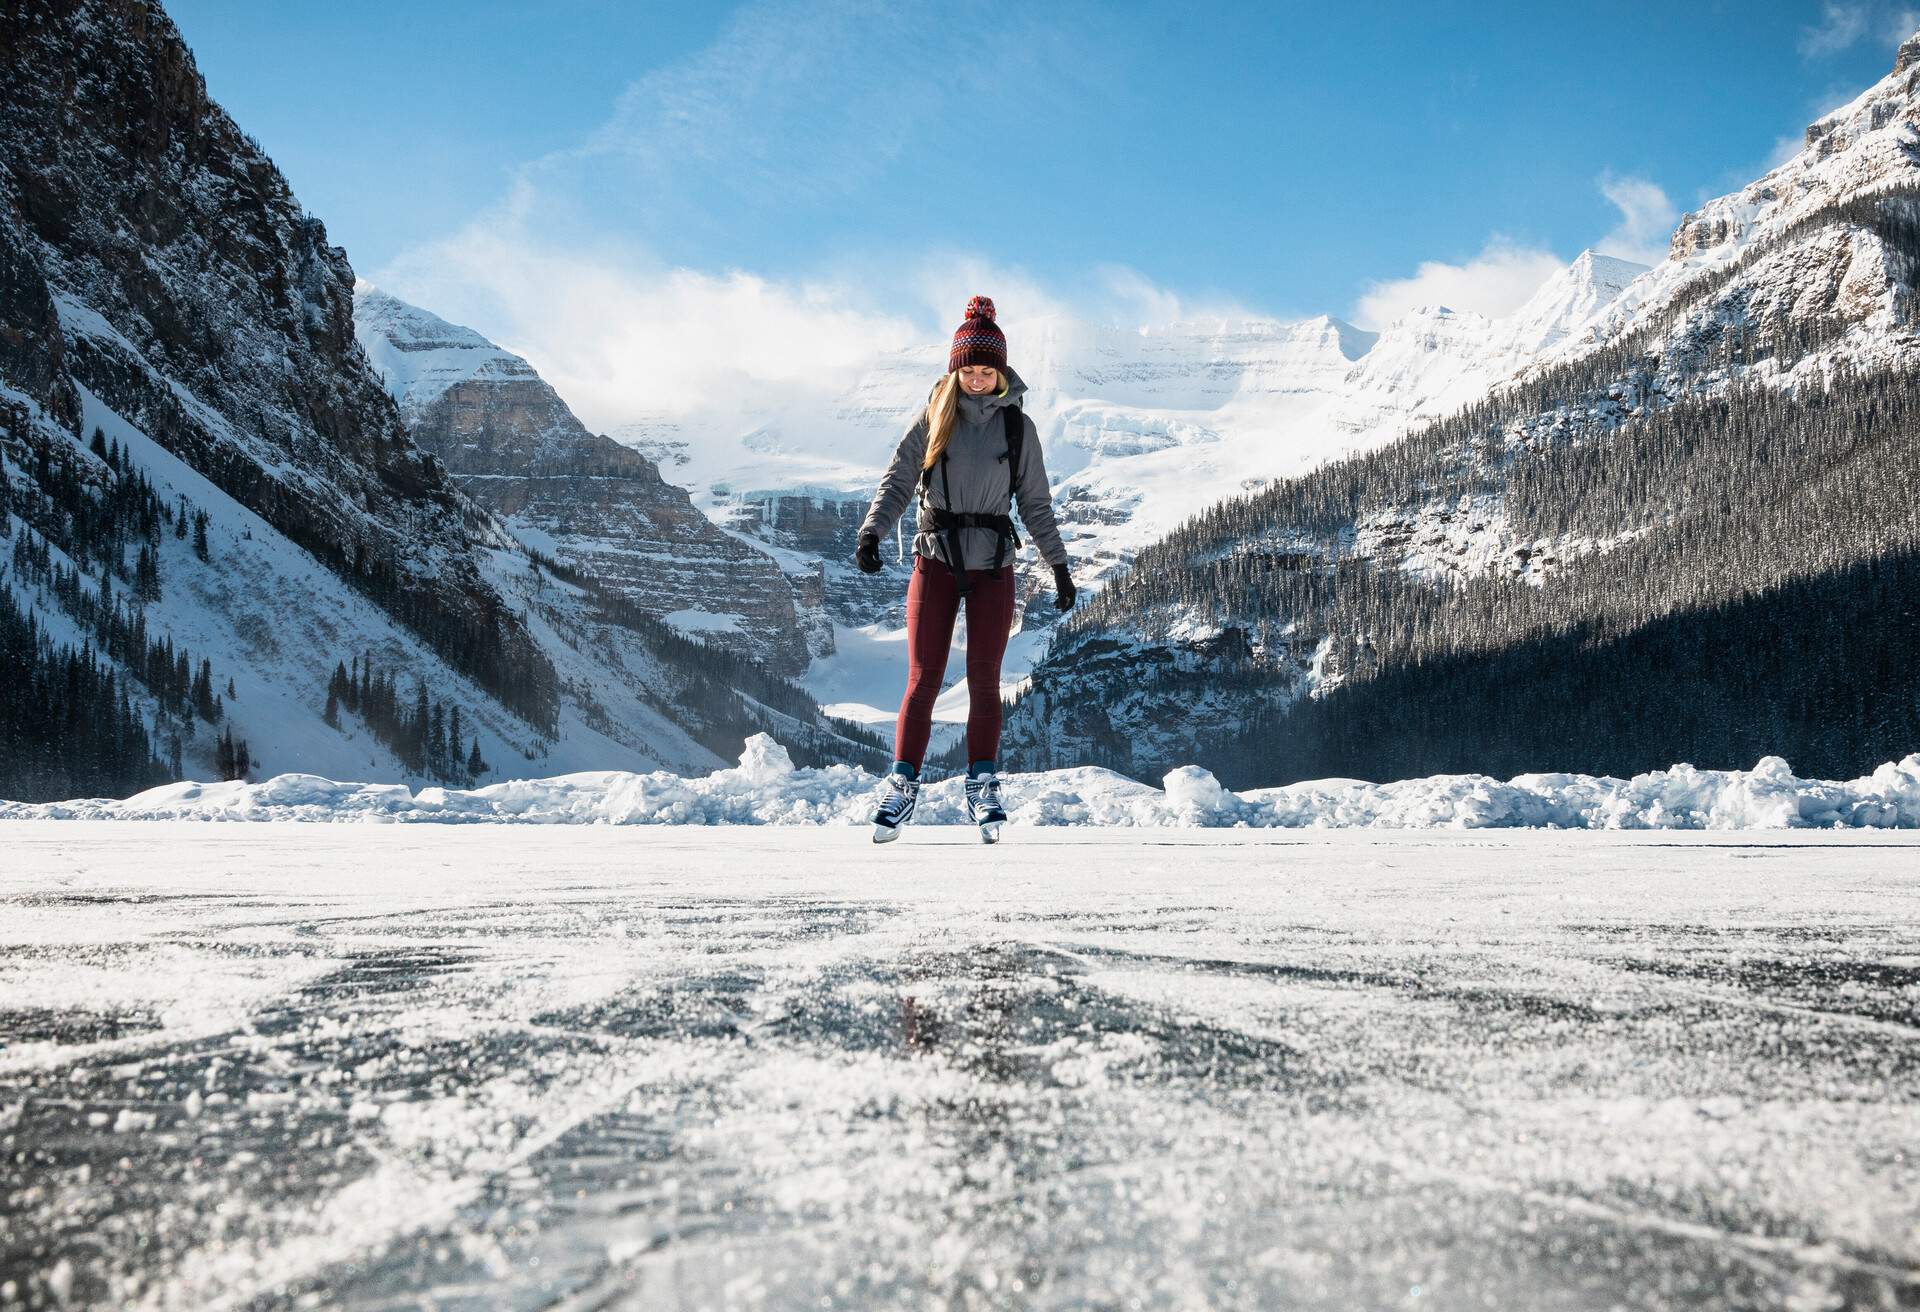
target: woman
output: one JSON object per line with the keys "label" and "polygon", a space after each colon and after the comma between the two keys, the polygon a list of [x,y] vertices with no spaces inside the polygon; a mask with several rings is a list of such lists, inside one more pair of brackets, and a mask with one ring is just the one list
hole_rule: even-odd
{"label": "woman", "polygon": [[896,723],[896,757],[873,817],[875,842],[891,841],[914,811],[934,704],[942,685],[956,616],[964,600],[967,629],[966,673],[969,691],[967,809],[986,843],[996,841],[1005,816],[996,766],[1001,720],[1000,668],[1016,605],[1013,554],[1020,545],[1007,512],[1011,501],[1054,574],[1058,609],[1071,608],[1076,591],[1055,521],[1042,453],[1034,424],[1018,407],[1026,386],[1008,366],[1006,343],[990,298],[974,296],[952,341],[947,372],[901,440],[859,532],[856,562],[868,574],[882,569],[879,544],[916,494],[919,504],[914,566],[906,598],[909,680]]}

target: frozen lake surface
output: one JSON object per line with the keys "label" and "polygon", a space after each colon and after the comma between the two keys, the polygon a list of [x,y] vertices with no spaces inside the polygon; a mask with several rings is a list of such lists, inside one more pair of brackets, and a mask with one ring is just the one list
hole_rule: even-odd
{"label": "frozen lake surface", "polygon": [[0,1306],[135,1308],[1660,1308],[1920,1307],[1920,838],[1902,833],[1439,833],[1028,829],[986,849],[962,828],[921,827],[885,849],[854,828],[331,825],[17,821],[0,823]]}

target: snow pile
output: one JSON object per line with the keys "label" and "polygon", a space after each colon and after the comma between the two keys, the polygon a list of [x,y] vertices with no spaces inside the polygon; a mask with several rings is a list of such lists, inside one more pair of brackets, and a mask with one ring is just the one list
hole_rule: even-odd
{"label": "snow pile", "polygon": [[[1444,775],[1387,784],[1326,780],[1234,793],[1197,765],[1177,768],[1159,790],[1104,769],[1089,767],[1007,776],[1010,821],[1033,826],[1262,827],[1727,829],[1813,827],[1920,828],[1920,753],[1859,779],[1844,782],[1798,779],[1783,759],[1767,756],[1750,771],[1710,771],[1682,765],[1628,779],[1567,774],[1530,774],[1505,782],[1479,775]],[[796,769],[784,747],[763,733],[748,740],[738,766],[699,779],[659,772],[596,771],[505,782],[470,790],[335,781],[311,774],[282,774],[259,783],[174,783],[121,800],[91,799],[39,804],[0,802],[0,819],[82,818],[616,824],[865,824],[880,780],[852,766]],[[930,782],[922,791],[917,820],[923,823],[965,823],[961,780]]]}

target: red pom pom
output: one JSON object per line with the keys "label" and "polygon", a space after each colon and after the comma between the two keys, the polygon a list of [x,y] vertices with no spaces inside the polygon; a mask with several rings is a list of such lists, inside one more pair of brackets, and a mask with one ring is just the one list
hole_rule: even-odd
{"label": "red pom pom", "polygon": [[968,319],[980,318],[989,321],[994,321],[996,316],[995,306],[992,300],[986,296],[976,295],[969,300],[963,318]]}

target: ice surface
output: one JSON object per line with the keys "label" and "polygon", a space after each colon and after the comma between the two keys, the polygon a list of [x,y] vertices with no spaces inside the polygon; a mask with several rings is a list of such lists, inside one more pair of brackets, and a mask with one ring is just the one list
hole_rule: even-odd
{"label": "ice surface", "polygon": [[[876,850],[858,830],[139,825],[0,821],[0,1277],[5,1307],[435,1309],[1139,1308],[1144,1309],[1793,1309],[1907,1306],[1920,1291],[1920,941],[1912,914],[1920,873],[1906,834],[1701,835],[1030,831],[989,849],[951,828]],[[1221,802],[1196,774],[1173,790],[1196,808]],[[778,754],[761,748],[748,771],[779,775]]]}
{"label": "ice surface", "polygon": [[[1197,765],[1175,769],[1159,790],[1108,770],[1092,767],[1006,775],[1009,818],[1015,826],[1378,828],[1776,829],[1805,827],[1920,828],[1920,753],[1851,781],[1801,779],[1778,757],[1763,758],[1752,770],[1700,770],[1686,764],[1625,779],[1568,774],[1528,774],[1504,782],[1482,775],[1447,775],[1383,784],[1329,779],[1235,794]],[[764,733],[748,739],[739,766],[696,779],[663,772],[594,771],[499,783],[469,790],[336,781],[311,774],[282,774],[258,783],[182,781],[122,799],[87,799],[37,804],[0,802],[0,819],[157,819],[386,822],[523,822],[553,824],[867,824],[880,778],[852,766],[795,769],[785,749]],[[920,795],[918,818],[927,824],[964,822],[960,779],[930,781]]]}

